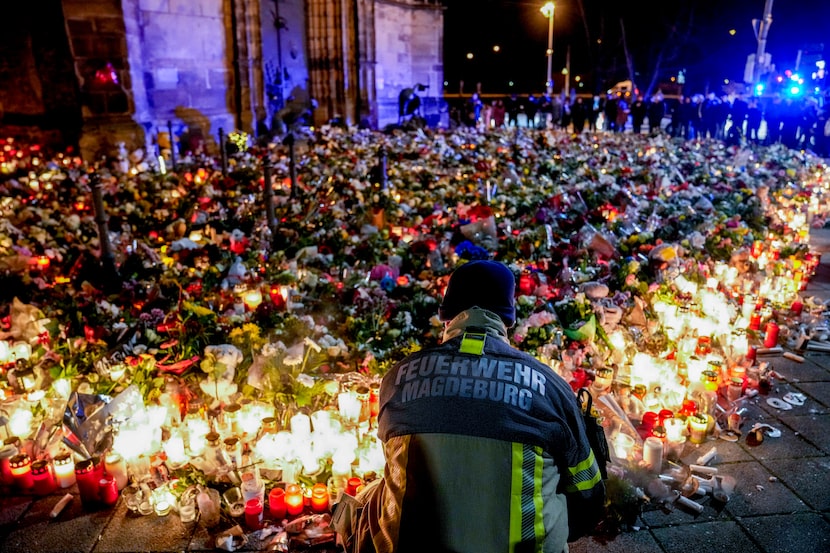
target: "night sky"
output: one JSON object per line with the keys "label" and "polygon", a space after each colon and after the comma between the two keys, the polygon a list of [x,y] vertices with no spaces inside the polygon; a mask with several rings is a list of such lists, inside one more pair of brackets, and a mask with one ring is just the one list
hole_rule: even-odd
{"label": "night sky", "polygon": [[[763,18],[765,0],[636,0],[632,2],[613,2],[606,0],[559,0],[555,3],[553,72],[557,91],[561,88],[567,50],[570,45],[572,88],[578,75],[584,83],[579,92],[595,92],[627,77],[621,29],[625,28],[628,46],[635,60],[638,85],[645,89],[661,45],[670,44],[662,52],[660,77],[663,82],[685,69],[687,93],[701,92],[719,87],[725,80],[742,81],[747,55],[756,52],[757,42],[750,20]],[[447,93],[459,92],[459,80],[465,80],[464,91],[470,93],[480,81],[483,92],[540,91],[545,88],[548,21],[540,11],[543,0],[446,0],[444,66]],[[799,49],[808,51],[824,43],[826,57],[830,57],[830,0],[775,0],[772,7],[773,22],[769,30],[767,48],[777,69],[794,68]],[[472,61],[465,56],[473,52]]]}

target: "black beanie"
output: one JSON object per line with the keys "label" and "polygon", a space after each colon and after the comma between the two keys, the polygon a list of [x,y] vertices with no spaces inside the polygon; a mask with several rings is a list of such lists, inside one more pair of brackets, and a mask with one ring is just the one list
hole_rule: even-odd
{"label": "black beanie", "polygon": [[490,311],[498,315],[508,328],[515,323],[515,277],[508,267],[500,262],[485,260],[474,260],[466,263],[457,268],[451,276],[439,312],[441,321],[450,321],[463,311],[476,306]]}

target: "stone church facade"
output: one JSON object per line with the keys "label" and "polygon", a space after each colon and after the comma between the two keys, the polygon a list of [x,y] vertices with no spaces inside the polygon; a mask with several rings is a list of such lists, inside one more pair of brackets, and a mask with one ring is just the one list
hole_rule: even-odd
{"label": "stone church facade", "polygon": [[0,26],[0,83],[0,122],[0,134],[39,137],[51,142],[78,143],[85,158],[111,154],[120,141],[134,147],[154,148],[158,135],[172,129],[175,136],[198,137],[210,151],[216,147],[219,129],[264,133],[281,108],[317,100],[312,119],[317,125],[334,119],[379,128],[398,121],[398,93],[418,83],[428,87],[422,96],[440,97],[443,86],[443,8],[441,0],[40,0],[27,3],[14,2]]}

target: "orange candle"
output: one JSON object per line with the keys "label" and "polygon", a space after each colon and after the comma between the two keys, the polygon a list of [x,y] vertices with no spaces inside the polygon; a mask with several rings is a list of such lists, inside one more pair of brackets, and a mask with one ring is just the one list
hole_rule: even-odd
{"label": "orange candle", "polygon": [[30,490],[34,486],[34,481],[32,473],[32,462],[30,457],[25,453],[21,453],[11,458],[9,463],[10,469],[14,484],[19,490],[24,491]]}
{"label": "orange candle", "polygon": [[311,507],[313,512],[318,513],[323,513],[329,511],[329,493],[326,485],[322,483],[318,483],[313,486],[311,496]]}
{"label": "orange candle", "polygon": [[295,516],[300,514],[303,512],[304,504],[304,500],[302,492],[298,484],[289,484],[286,488],[284,499],[287,513],[289,515]]}

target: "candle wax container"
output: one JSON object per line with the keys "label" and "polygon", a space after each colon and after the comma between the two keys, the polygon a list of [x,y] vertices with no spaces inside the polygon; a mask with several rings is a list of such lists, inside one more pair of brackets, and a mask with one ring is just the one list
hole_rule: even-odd
{"label": "candle wax container", "polygon": [[329,511],[329,494],[326,484],[318,483],[313,486],[311,496],[311,507],[313,512],[318,513],[323,513]]}
{"label": "candle wax container", "polygon": [[689,418],[689,430],[690,434],[689,439],[692,443],[699,444],[704,442],[706,438],[708,422],[708,415],[694,415]]}
{"label": "candle wax container", "polygon": [[76,482],[75,471],[75,464],[70,454],[64,452],[63,454],[57,455],[54,460],[54,471],[57,483],[62,489],[70,487]]}
{"label": "candle wax container", "polygon": [[128,478],[127,465],[122,456],[117,453],[109,453],[105,459],[105,471],[114,477],[117,487],[119,491],[124,489],[128,483]]}
{"label": "candle wax container", "polygon": [[262,528],[263,512],[263,507],[262,503],[258,498],[248,500],[245,504],[245,511],[244,509],[246,526],[252,530],[258,530]]}
{"label": "candle wax container", "polygon": [[659,474],[662,468],[663,445],[663,441],[656,437],[652,436],[645,439],[643,453],[643,460],[649,468],[650,472]]}
{"label": "candle wax container", "polygon": [[117,486],[117,482],[113,476],[106,473],[99,481],[99,490],[98,490],[100,502],[104,505],[109,507],[114,506],[117,502],[119,494]]}
{"label": "candle wax container", "polygon": [[358,477],[350,477],[347,482],[345,493],[346,493],[352,496],[357,496],[358,490],[362,484],[362,480]]}
{"label": "candle wax container", "polygon": [[46,460],[39,460],[32,463],[33,489],[34,493],[38,495],[47,495],[53,492],[57,489],[57,484],[52,469],[51,464]]}
{"label": "candle wax container", "polygon": [[15,488],[21,491],[29,491],[33,488],[34,482],[32,471],[32,462],[30,457],[25,453],[20,453],[10,458],[9,465]]}
{"label": "candle wax container", "polygon": [[280,521],[285,518],[287,511],[286,512],[285,495],[285,491],[283,488],[275,487],[270,492],[268,502],[270,515],[273,520]]}
{"label": "candle wax container", "polygon": [[14,482],[10,467],[10,459],[19,453],[17,447],[11,444],[5,444],[0,451],[0,484],[7,486],[12,486]]}
{"label": "candle wax container", "polygon": [[96,463],[96,458],[85,460],[75,465],[75,475],[82,503],[87,508],[93,508],[98,506],[99,502],[99,483],[103,475],[103,470],[100,464]]}
{"label": "candle wax container", "polygon": [[285,493],[285,501],[287,514],[291,516],[296,516],[302,514],[304,507],[304,498],[300,487],[296,484],[291,484],[287,486]]}
{"label": "candle wax container", "polygon": [[623,433],[618,433],[614,439],[613,447],[615,456],[621,460],[627,459],[634,445],[635,441],[633,437]]}

